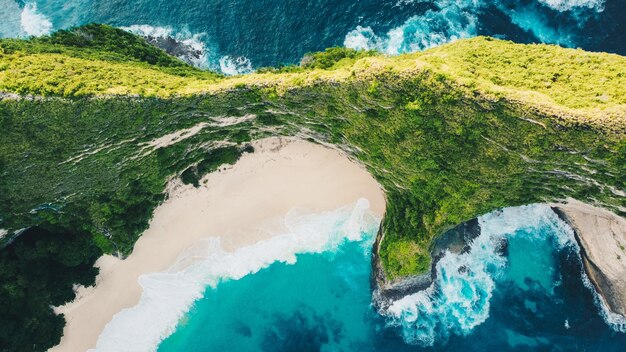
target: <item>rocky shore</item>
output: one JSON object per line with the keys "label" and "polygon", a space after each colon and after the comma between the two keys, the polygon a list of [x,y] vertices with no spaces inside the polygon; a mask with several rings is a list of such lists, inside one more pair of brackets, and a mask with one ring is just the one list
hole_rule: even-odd
{"label": "rocky shore", "polygon": [[469,243],[480,234],[480,227],[477,217],[457,226],[441,235],[434,243],[431,253],[433,259],[430,272],[400,279],[395,281],[388,280],[384,272],[381,264],[379,258],[380,243],[384,236],[382,224],[374,244],[372,264],[372,285],[373,289],[374,303],[378,310],[382,311],[386,310],[392,302],[405,296],[428,288],[436,277],[436,266],[438,261],[442,258],[446,251],[454,253],[462,253],[469,250]]}
{"label": "rocky shore", "polygon": [[607,210],[596,207],[571,199],[562,204],[551,204],[553,210],[573,228],[578,243],[581,249],[581,255],[585,270],[590,280],[608,308],[613,312],[626,317],[626,219],[619,216]]}
{"label": "rocky shore", "polygon": [[[605,304],[612,312],[626,317],[626,219],[604,209],[586,204],[569,198],[566,202],[549,204],[554,212],[572,227],[581,250],[581,256],[586,273]],[[480,226],[477,219],[472,219],[446,232],[436,240],[431,253],[433,260],[430,272],[395,281],[391,281],[386,278],[378,256],[379,246],[384,236],[382,225],[374,245],[372,265],[372,283],[375,306],[381,311],[385,311],[392,302],[405,296],[429,288],[436,276],[436,265],[447,250],[453,253],[462,253],[469,250],[469,243],[480,234]],[[502,242],[502,247],[497,250],[503,254],[507,252],[507,244]]]}
{"label": "rocky shore", "polygon": [[171,36],[143,35],[143,38],[149,43],[157,47],[162,49],[171,55],[177,57],[191,65],[196,64],[205,54],[202,48],[196,47],[184,41],[175,38]]}

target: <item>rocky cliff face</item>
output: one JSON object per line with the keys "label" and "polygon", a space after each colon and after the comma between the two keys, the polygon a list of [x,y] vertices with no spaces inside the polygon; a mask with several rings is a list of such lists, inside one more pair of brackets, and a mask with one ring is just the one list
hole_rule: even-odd
{"label": "rocky cliff face", "polygon": [[[390,281],[386,276],[379,256],[380,246],[384,236],[382,224],[379,230],[373,249],[372,266],[372,285],[374,293],[374,302],[378,309],[384,311],[392,302],[405,296],[428,288],[432,283],[436,276],[436,266],[439,261],[447,251],[454,253],[462,253],[470,250],[469,245],[473,239],[477,237],[480,233],[480,227],[477,217],[457,226],[452,229],[447,231],[435,240],[431,253],[433,259],[430,271],[422,274],[407,277],[394,281]],[[505,250],[504,246],[501,250]]]}
{"label": "rocky cliff face", "polygon": [[[626,219],[607,210],[570,199],[566,203],[552,204],[552,210],[572,227],[581,250],[581,257],[585,272],[606,306],[611,312],[626,317]],[[431,254],[433,259],[431,271],[425,274],[407,277],[396,281],[388,280],[382,267],[378,253],[384,234],[381,226],[374,248],[372,264],[372,283],[374,291],[374,302],[379,310],[384,311],[392,302],[405,296],[427,288],[431,285],[436,275],[436,264],[445,252],[462,253],[469,250],[469,243],[480,234],[480,227],[477,219],[472,219],[446,232],[435,241]],[[498,250],[504,254],[508,250],[505,242]]]}
{"label": "rocky cliff face", "polygon": [[613,312],[626,317],[626,219],[620,217],[609,211],[573,200],[569,200],[566,204],[553,204],[553,210],[573,228],[578,242],[581,248],[581,255],[586,273],[608,308]]}

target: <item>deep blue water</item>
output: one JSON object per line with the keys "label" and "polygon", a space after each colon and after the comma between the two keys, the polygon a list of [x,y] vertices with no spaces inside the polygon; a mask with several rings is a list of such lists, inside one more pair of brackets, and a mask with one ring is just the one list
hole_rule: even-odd
{"label": "deep blue water", "polygon": [[[626,351],[626,334],[610,327],[602,316],[591,289],[584,285],[578,251],[570,229],[546,206],[532,206],[507,209],[503,212],[490,214],[480,218],[482,233],[474,242],[468,254],[447,254],[438,264],[436,285],[429,290],[405,298],[395,303],[388,317],[377,315],[371,304],[370,277],[370,249],[375,233],[373,226],[358,240],[342,239],[337,246],[323,252],[298,254],[295,263],[275,263],[255,273],[236,280],[228,280],[208,289],[178,324],[175,332],[159,345],[160,352],[185,351],[431,351]],[[504,239],[509,246],[501,247]]]}
{"label": "deep blue water", "polygon": [[[296,229],[307,234],[325,233],[324,244],[303,244],[294,250],[289,244],[293,237],[230,257],[209,244],[205,263],[179,272],[162,273],[142,278],[144,293],[141,306],[117,317],[102,337],[102,350],[137,350],[138,346],[156,346],[164,336],[159,351],[404,351],[429,350],[496,351],[626,351],[626,327],[610,326],[591,289],[585,285],[576,244],[571,240],[571,233],[547,207],[525,207],[480,217],[483,234],[475,241],[469,253],[445,256],[438,264],[436,284],[430,289],[404,298],[393,305],[388,316],[379,316],[371,306],[370,275],[370,249],[376,227],[367,225],[360,238],[339,233],[339,226],[349,217],[345,213],[297,223]],[[542,42],[626,54],[626,1],[622,0],[361,0],[310,1],[298,0],[109,0],[26,1],[0,0],[0,37],[20,37],[45,34],[57,29],[93,22],[106,23],[144,34],[173,36],[202,50],[204,55],[193,64],[230,73],[245,72],[257,67],[297,62],[304,53],[336,45],[376,49],[392,54],[419,50],[460,38],[486,34],[521,42]],[[507,244],[504,255],[496,250],[505,239]]]}
{"label": "deep blue water", "polygon": [[44,34],[53,30],[94,22],[105,23],[122,27],[146,25],[151,27],[133,27],[135,31],[165,34],[197,42],[205,51],[205,57],[196,64],[233,73],[259,67],[298,62],[304,53],[338,45],[360,48],[375,48],[391,54],[419,50],[458,38],[485,35],[507,38],[519,42],[544,42],[596,51],[605,51],[626,54],[626,1],[622,0],[316,0],[108,0],[0,0],[0,38]]}

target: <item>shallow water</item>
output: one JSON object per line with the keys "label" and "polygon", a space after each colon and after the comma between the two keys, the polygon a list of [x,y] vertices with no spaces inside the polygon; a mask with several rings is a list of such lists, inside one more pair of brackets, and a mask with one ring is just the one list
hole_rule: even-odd
{"label": "shallow water", "polygon": [[474,242],[469,254],[448,254],[438,263],[436,284],[428,290],[401,299],[391,307],[389,316],[378,316],[371,305],[370,276],[370,249],[375,233],[375,227],[363,232],[361,237],[343,238],[337,247],[322,252],[298,254],[295,263],[274,263],[259,271],[236,280],[228,280],[208,289],[178,323],[174,333],[161,343],[158,350],[162,352],[223,350],[244,351],[376,351],[457,350],[469,351],[536,350],[563,351],[581,350],[592,351],[625,351],[626,333],[618,332],[619,327],[609,325],[603,317],[591,290],[584,285],[578,249],[570,230],[547,206],[531,206],[506,209],[502,212],[489,214],[480,218],[482,233]]}
{"label": "shallow water", "polygon": [[626,2],[622,0],[351,0],[184,0],[119,0],[107,1],[85,0],[0,0],[0,37],[11,37],[46,34],[54,30],[94,22],[135,29],[139,33],[158,33],[193,42],[204,51],[204,57],[195,65],[221,70],[230,74],[249,72],[252,68],[298,62],[304,53],[334,46],[377,49],[392,54],[419,50],[460,38],[486,34],[519,42],[545,42],[597,51],[605,51],[626,54]]}

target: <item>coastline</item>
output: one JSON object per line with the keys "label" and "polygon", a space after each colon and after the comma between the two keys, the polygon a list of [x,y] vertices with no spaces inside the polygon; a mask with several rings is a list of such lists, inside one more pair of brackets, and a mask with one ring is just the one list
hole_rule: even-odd
{"label": "coastline", "polygon": [[373,303],[379,312],[384,313],[393,303],[393,302],[411,294],[428,289],[436,278],[436,267],[437,263],[444,255],[446,251],[457,254],[465,252],[469,250],[469,243],[479,236],[481,231],[478,218],[474,218],[460,224],[438,236],[431,251],[432,262],[430,271],[424,273],[419,275],[414,275],[394,281],[389,281],[385,274],[379,259],[380,244],[384,236],[384,231],[381,225],[374,244],[373,249],[371,283],[373,294]]}
{"label": "coastline", "polygon": [[61,343],[50,351],[83,351],[95,347],[100,334],[116,313],[138,304],[142,291],[137,279],[144,274],[165,271],[176,263],[180,254],[195,244],[212,237],[219,237],[225,251],[232,251],[272,237],[283,229],[282,218],[293,209],[314,213],[331,211],[364,198],[370,202],[370,212],[381,218],[385,207],[384,195],[380,186],[364,168],[348,159],[343,153],[317,144],[289,138],[269,138],[253,142],[254,153],[246,154],[235,164],[208,175],[202,180],[199,188],[183,185],[175,180],[168,188],[169,198],[156,209],[148,229],[137,242],[131,255],[123,261],[110,255],[102,256],[96,264],[102,270],[96,280],[96,287],[77,289],[77,299],[55,310],[59,313],[63,313],[67,321]]}
{"label": "coastline", "polygon": [[568,199],[565,203],[550,204],[553,210],[565,221],[571,226],[574,231],[576,239],[581,249],[581,256],[585,272],[590,280],[603,303],[612,312],[626,318],[626,219],[619,216],[607,210],[589,205],[573,199]]}
{"label": "coastline", "polygon": [[[571,227],[579,247],[583,268],[601,303],[608,312],[602,314],[615,315],[607,317],[607,322],[615,321],[620,327],[626,317],[626,220],[608,210],[581,202],[570,198],[561,203],[547,203],[556,214]],[[455,227],[439,236],[431,252],[433,260],[431,270],[423,274],[404,278],[389,283],[377,259],[379,244],[383,237],[382,226],[374,245],[372,268],[372,286],[374,293],[374,303],[379,311],[385,312],[394,301],[411,294],[428,289],[436,277],[435,267],[445,249],[455,253],[461,253],[467,250],[468,243],[480,234],[480,226],[474,218]],[[502,243],[501,251],[506,251],[506,243]]]}

